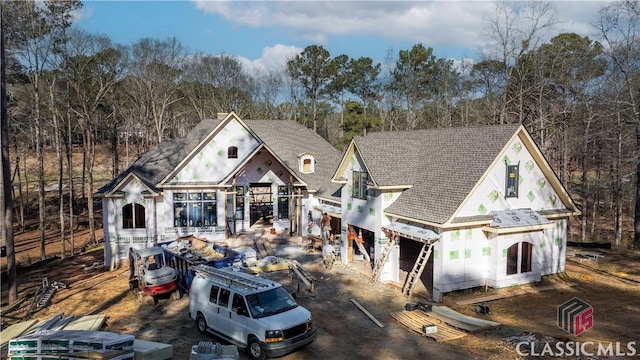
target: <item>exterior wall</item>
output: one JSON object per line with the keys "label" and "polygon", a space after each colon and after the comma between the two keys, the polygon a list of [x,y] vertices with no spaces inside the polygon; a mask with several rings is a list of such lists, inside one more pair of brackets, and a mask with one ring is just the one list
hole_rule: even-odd
{"label": "exterior wall", "polygon": [[[125,197],[109,198],[103,199],[103,222],[105,245],[105,263],[112,267],[119,261],[128,257],[128,252],[130,247],[139,248],[144,248],[153,245],[157,236],[156,227],[156,211],[154,198],[150,197],[144,197],[142,193],[146,188],[138,180],[130,179],[122,188]],[[145,228],[139,228],[123,229],[123,207],[128,204],[139,204],[145,207]]]}
{"label": "exterior wall", "polygon": [[567,219],[559,219],[554,221],[555,226],[553,228],[545,229],[543,233],[543,238],[540,246],[540,250],[542,254],[541,265],[541,271],[542,275],[546,275],[563,272],[565,271],[566,252],[568,232],[567,228],[568,224]]}
{"label": "exterior wall", "polygon": [[[398,198],[398,193],[384,193],[370,189],[366,200],[352,197],[353,178],[352,171],[367,171],[360,157],[357,154],[352,156],[348,165],[342,175],[347,179],[347,183],[341,188],[341,210],[342,218],[341,239],[348,239],[347,230],[348,225],[353,225],[359,228],[366,229],[374,233],[375,241],[374,243],[373,254],[369,254],[374,260],[378,259],[383,248],[388,242],[386,235],[380,228],[384,225],[388,225],[391,221],[383,214],[383,210],[390,205]],[[380,274],[380,281],[390,281],[399,282],[399,276],[400,246],[396,244],[389,254],[386,262]],[[346,240],[341,251],[341,262],[347,263],[348,242]],[[353,244],[351,248],[356,248]]]}
{"label": "exterior wall", "polygon": [[[540,250],[540,246],[543,237],[541,232],[538,231],[521,234],[498,235],[493,239],[495,252],[493,256],[495,260],[495,277],[489,281],[489,285],[495,288],[499,288],[527,283],[540,281],[541,277],[542,252]],[[516,242],[531,242],[533,246],[532,263],[532,271],[527,273],[508,275],[506,274],[507,260],[507,249]]]}
{"label": "exterior wall", "polygon": [[[503,210],[523,208],[530,208],[535,211],[558,209],[565,209],[558,195],[550,185],[550,179],[546,178],[539,166],[528,151],[520,138],[516,138],[513,142],[506,147],[504,152],[498,156],[500,160],[494,165],[472,195],[462,207],[457,216],[461,217],[479,215],[485,215],[495,210]],[[519,163],[519,189],[517,198],[505,198],[505,180],[506,172],[505,159],[510,166]]]}
{"label": "exterior wall", "polygon": [[[501,235],[487,234],[479,228],[471,229],[463,229],[443,232],[441,240],[436,245],[434,249],[434,300],[439,301],[442,294],[447,292],[475,287],[488,285],[494,288],[498,288],[540,281],[542,275],[564,271],[564,258],[566,243],[561,242],[565,221],[556,222],[556,227],[542,231]],[[512,245],[519,242],[529,242],[533,245],[532,260],[532,268],[530,272],[519,274],[507,275],[507,249]]]}
{"label": "exterior wall", "polygon": [[[237,120],[233,119],[226,124],[202,149],[199,153],[194,156],[168,183],[173,185],[183,183],[187,183],[191,184],[198,183],[210,184],[219,182],[227,176],[255,150],[259,144],[247,129],[243,126]],[[237,158],[229,160],[227,151],[230,146],[237,146]]]}
{"label": "exterior wall", "polygon": [[495,253],[492,248],[492,244],[480,228],[460,229],[441,232],[441,239],[435,245],[433,254],[434,260],[434,300],[438,300],[440,294],[455,290],[485,285],[487,281],[495,272],[495,268],[491,266],[491,255]]}

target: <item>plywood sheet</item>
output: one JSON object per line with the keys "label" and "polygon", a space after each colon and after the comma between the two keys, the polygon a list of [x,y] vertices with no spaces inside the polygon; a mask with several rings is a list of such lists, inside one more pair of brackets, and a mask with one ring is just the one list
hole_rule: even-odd
{"label": "plywood sheet", "polygon": [[93,331],[100,330],[106,322],[106,316],[101,314],[96,315],[89,315],[83,316],[72,321],[63,328],[65,330],[88,330]]}
{"label": "plywood sheet", "polygon": [[[433,339],[438,342],[451,340],[463,337],[467,334],[466,333],[450,326],[436,319],[431,318],[421,311],[404,311],[392,313],[389,314],[401,324],[413,331],[419,334]],[[426,333],[422,330],[424,325],[429,326],[436,326],[436,332],[430,333]]]}
{"label": "plywood sheet", "polygon": [[39,320],[31,319],[33,320],[24,321],[10,326],[6,328],[0,332],[0,347],[4,347],[10,340],[20,336],[35,325]]}
{"label": "plywood sheet", "polygon": [[491,327],[500,325],[500,323],[495,322],[466,315],[460,313],[446,306],[433,306],[432,311],[436,313],[458,321],[479,327]]}

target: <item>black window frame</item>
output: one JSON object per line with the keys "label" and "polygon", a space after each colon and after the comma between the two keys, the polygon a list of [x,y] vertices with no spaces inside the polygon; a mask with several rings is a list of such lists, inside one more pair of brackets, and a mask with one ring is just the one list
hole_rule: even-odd
{"label": "black window frame", "polygon": [[352,173],[352,197],[355,198],[366,200],[368,195],[368,173],[364,171],[360,171],[354,170]]}
{"label": "black window frame", "polygon": [[527,241],[523,241],[512,244],[507,250],[506,275],[515,275],[532,272],[533,256],[533,244]]}
{"label": "black window frame", "polygon": [[286,185],[278,185],[278,219],[289,219],[289,187]]}
{"label": "black window frame", "polygon": [[237,159],[238,157],[238,147],[236,146],[229,146],[227,150],[227,155],[228,159]]}
{"label": "black window frame", "polygon": [[217,226],[217,196],[215,191],[208,191],[190,192],[176,192],[173,194],[174,204],[174,227],[198,227]]}
{"label": "black window frame", "polygon": [[505,198],[518,198],[519,186],[519,163],[514,165],[510,165],[506,164],[505,183]]}
{"label": "black window frame", "polygon": [[141,204],[137,203],[127,203],[122,208],[122,229],[142,229],[146,228],[146,211],[145,207]]}

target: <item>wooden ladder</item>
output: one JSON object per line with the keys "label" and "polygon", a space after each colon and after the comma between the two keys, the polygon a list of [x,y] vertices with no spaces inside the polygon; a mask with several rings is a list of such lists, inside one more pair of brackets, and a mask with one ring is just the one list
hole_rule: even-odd
{"label": "wooden ladder", "polygon": [[425,242],[412,270],[407,277],[404,287],[402,292],[404,296],[409,297],[411,296],[416,285],[427,263],[429,258],[432,251],[432,244]]}
{"label": "wooden ladder", "polygon": [[375,264],[370,282],[370,286],[377,282],[380,276],[383,267],[392,248],[395,243],[395,239],[392,237],[390,237],[382,250],[380,257],[377,260]]}

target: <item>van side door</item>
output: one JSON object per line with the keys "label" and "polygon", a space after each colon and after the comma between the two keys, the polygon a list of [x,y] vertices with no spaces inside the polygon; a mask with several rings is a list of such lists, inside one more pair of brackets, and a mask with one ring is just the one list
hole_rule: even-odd
{"label": "van side door", "polygon": [[219,315],[219,307],[218,303],[219,303],[218,299],[220,290],[220,287],[212,283],[211,286],[209,296],[209,300],[204,306],[203,313],[204,313],[207,324],[212,329],[214,325],[218,321]]}
{"label": "van side door", "polygon": [[221,288],[218,301],[218,314],[215,325],[215,330],[219,332],[226,337],[231,338],[233,337],[229,331],[230,327],[229,323],[231,316],[230,302],[231,298],[231,290],[226,288]]}

